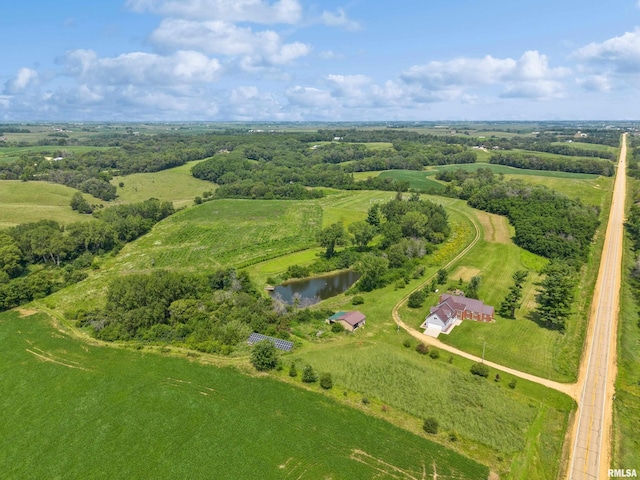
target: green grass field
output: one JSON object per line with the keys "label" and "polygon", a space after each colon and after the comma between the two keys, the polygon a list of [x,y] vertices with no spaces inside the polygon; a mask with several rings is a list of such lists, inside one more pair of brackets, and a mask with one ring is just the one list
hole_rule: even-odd
{"label": "green grass field", "polygon": [[[614,153],[618,153],[619,149],[610,146],[599,144],[585,143],[587,142],[572,141],[569,146],[582,149],[588,150],[592,150],[600,152],[605,152]],[[568,144],[565,142],[553,142],[552,145],[562,145],[564,146]]]}
{"label": "green grass field", "polygon": [[299,202],[271,200],[215,200],[179,212],[160,223],[148,234],[124,248],[116,263],[111,266],[117,272],[145,270],[151,267],[151,258],[155,259],[155,267],[197,271],[209,271],[225,266],[241,267],[314,246],[316,231],[322,227],[322,208],[315,202]]}
{"label": "green grass field", "polygon": [[[153,173],[141,173],[115,177],[111,180],[111,184],[117,187],[117,198],[115,203],[129,203],[140,202],[152,198],[157,198],[164,201],[171,201],[176,208],[192,205],[196,196],[201,196],[204,191],[214,191],[216,186],[209,182],[198,179],[192,176],[190,171],[192,166],[200,162],[193,161],[181,166]],[[120,182],[124,183],[124,187],[119,187]]]}
{"label": "green grass field", "polygon": [[381,178],[392,178],[397,181],[407,181],[411,189],[427,191],[434,193],[438,193],[444,190],[444,184],[430,179],[424,171],[395,170],[381,172],[379,176]]}
{"label": "green grass field", "polygon": [[[507,387],[512,378],[505,375],[500,382],[493,381],[494,371],[489,379],[481,379],[468,373],[471,363],[459,357],[445,354],[436,360],[418,354],[414,349],[416,342],[412,340],[410,349],[400,345],[405,335],[398,335],[390,328],[368,322],[365,332],[358,332],[354,339],[338,340],[327,347],[303,351],[294,357],[299,366],[310,364],[319,371],[332,373],[335,382],[347,391],[347,398],[356,403],[366,396],[373,405],[372,409],[400,417],[404,414],[419,418],[432,416],[438,420],[441,430],[437,439],[444,444],[452,444],[450,436],[455,435],[454,446],[487,463],[504,478],[555,478],[558,472],[564,433],[573,402],[565,396],[519,380],[515,390]],[[535,451],[535,458],[526,458],[530,450]],[[413,428],[419,428],[418,422],[414,422]]]}
{"label": "green grass field", "polygon": [[544,185],[552,189],[560,192],[572,198],[578,198],[586,205],[594,205],[598,206],[602,205],[603,199],[610,194],[613,183],[613,178],[600,176],[591,178],[576,178],[569,181],[563,178],[548,176],[518,175],[520,174],[506,174],[505,179],[520,179],[526,182]]}
{"label": "green grass field", "polygon": [[[41,220],[55,220],[62,224],[91,219],[91,215],[83,215],[71,210],[70,202],[73,195],[77,190],[62,185],[43,182],[23,182],[16,180],[0,180],[0,228],[10,227],[22,223],[34,222]],[[84,196],[90,204],[104,204],[101,200],[86,194]]]}
{"label": "green grass field", "polygon": [[343,405],[325,396],[266,378],[252,378],[232,369],[204,365],[191,359],[84,344],[54,329],[45,314],[21,318],[14,311],[0,314],[0,386],[3,392],[0,402],[0,468],[5,478],[193,478],[318,479],[416,478],[437,473],[440,478],[487,479],[489,469],[435,443]]}

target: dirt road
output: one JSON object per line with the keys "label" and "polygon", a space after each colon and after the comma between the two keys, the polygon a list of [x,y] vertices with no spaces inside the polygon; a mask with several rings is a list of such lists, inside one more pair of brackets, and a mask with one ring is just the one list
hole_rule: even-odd
{"label": "dirt road", "polygon": [[626,192],[626,133],[623,137],[610,214],[605,239],[599,272],[593,298],[590,324],[584,355],[582,359],[578,383],[581,387],[581,394],[576,422],[573,431],[573,442],[568,479],[573,480],[608,478],[607,471],[610,465],[611,428],[612,422],[612,402],[616,372],[616,330],[618,317],[623,239],[624,208]]}

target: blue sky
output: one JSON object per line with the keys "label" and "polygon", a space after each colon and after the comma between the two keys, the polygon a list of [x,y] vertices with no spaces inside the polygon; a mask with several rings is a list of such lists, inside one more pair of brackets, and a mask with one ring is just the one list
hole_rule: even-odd
{"label": "blue sky", "polygon": [[640,118],[640,0],[543,0],[493,1],[449,0],[343,1],[269,0],[104,0],[100,2],[34,0],[27,2],[5,2],[0,20],[0,121],[51,121],[324,120],[332,121],[425,120],[623,120]]}

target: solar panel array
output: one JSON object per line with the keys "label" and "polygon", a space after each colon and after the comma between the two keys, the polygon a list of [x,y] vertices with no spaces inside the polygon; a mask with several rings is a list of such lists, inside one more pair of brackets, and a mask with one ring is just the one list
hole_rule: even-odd
{"label": "solar panel array", "polygon": [[290,351],[293,349],[294,343],[289,341],[284,340],[268,336],[257,333],[252,333],[246,342],[251,345],[263,340],[269,340],[274,344],[276,348],[285,351]]}

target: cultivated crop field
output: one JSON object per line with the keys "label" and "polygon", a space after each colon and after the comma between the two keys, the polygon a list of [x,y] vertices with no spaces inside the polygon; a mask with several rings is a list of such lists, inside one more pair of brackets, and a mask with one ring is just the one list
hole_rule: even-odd
{"label": "cultivated crop field", "polygon": [[[66,186],[44,182],[23,182],[16,180],[0,180],[0,228],[14,226],[21,223],[35,222],[41,220],[54,220],[64,224],[91,219],[91,215],[82,215],[72,210],[70,206],[72,195],[78,191]],[[90,204],[104,204],[104,202],[89,195],[83,194]]]}
{"label": "cultivated crop field", "polygon": [[266,378],[251,378],[233,369],[208,366],[189,359],[84,344],[54,329],[46,315],[40,314],[22,318],[15,311],[0,314],[0,386],[2,390],[0,421],[0,468],[6,478],[196,478],[315,479],[320,478],[369,479],[378,476],[411,479],[436,474],[442,478],[487,479],[488,469],[454,452],[383,421],[341,405],[331,399]]}
{"label": "cultivated crop field", "polygon": [[[117,198],[114,203],[131,203],[140,202],[152,198],[157,198],[163,201],[171,201],[176,208],[192,205],[195,197],[200,196],[206,191],[214,191],[216,186],[209,182],[192,177],[190,169],[200,161],[193,161],[181,166],[157,172],[133,174],[125,176],[116,176],[111,180],[111,184],[117,187]],[[120,183],[125,185],[119,188]]]}
{"label": "cultivated crop field", "polygon": [[385,171],[379,174],[379,178],[391,178],[397,181],[408,181],[411,189],[429,191],[434,193],[438,193],[443,191],[445,187],[442,183],[433,180],[429,178],[426,172],[422,172],[406,170],[393,170],[391,171]]}

